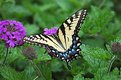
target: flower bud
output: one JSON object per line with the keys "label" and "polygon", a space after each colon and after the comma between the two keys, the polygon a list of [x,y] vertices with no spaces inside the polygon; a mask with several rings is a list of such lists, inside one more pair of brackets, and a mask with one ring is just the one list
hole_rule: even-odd
{"label": "flower bud", "polygon": [[23,55],[29,59],[32,60],[37,58],[37,55],[34,49],[30,46],[25,48],[24,48],[22,52]]}
{"label": "flower bud", "polygon": [[120,58],[121,58],[121,43],[117,42],[112,44],[111,49],[114,55],[115,55]]}

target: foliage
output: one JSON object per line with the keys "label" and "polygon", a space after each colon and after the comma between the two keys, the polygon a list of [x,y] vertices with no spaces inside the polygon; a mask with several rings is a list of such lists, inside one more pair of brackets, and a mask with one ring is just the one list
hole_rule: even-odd
{"label": "foliage", "polygon": [[[115,55],[111,50],[111,45],[116,42],[120,42],[121,44],[121,14],[120,16],[121,10],[121,1],[117,0],[97,0],[99,1],[93,0],[40,0],[0,0],[0,20],[16,20],[22,22],[26,28],[27,32],[27,35],[36,34],[42,33],[44,28],[51,28],[55,26],[59,27],[64,20],[70,15],[74,13],[76,10],[81,9],[87,9],[88,13],[88,15],[85,21],[80,30],[79,35],[81,38],[82,43],[81,48],[81,53],[80,53],[83,57],[84,58],[79,58],[71,63],[71,70],[68,70],[66,63],[54,58],[51,58],[46,52],[44,55],[45,49],[37,46],[32,46],[34,49],[36,53],[38,58],[33,60],[29,60],[22,55],[22,51],[26,48],[24,47],[31,46],[26,44],[25,45],[21,47],[17,47],[13,49],[10,49],[9,53],[6,59],[6,61],[4,65],[2,64],[5,58],[6,49],[2,41],[0,41],[0,80],[53,80],[106,80],[120,80],[121,78],[120,72],[119,70],[121,66],[121,62],[120,59],[117,65],[110,65],[111,60],[114,55]],[[109,65],[110,66],[113,66],[112,67],[109,73],[108,71]]]}

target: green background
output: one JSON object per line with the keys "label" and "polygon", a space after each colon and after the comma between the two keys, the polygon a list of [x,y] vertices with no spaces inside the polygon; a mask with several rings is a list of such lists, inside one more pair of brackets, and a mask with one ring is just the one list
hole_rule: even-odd
{"label": "green background", "polygon": [[[82,43],[81,48],[82,50],[80,54],[82,54],[83,58],[79,57],[76,61],[75,59],[71,64],[72,69],[68,71],[68,69],[65,62],[58,60],[60,59],[51,58],[47,53],[43,54],[45,50],[44,48],[41,48],[37,46],[32,45],[30,46],[34,48],[36,55],[37,53],[37,58],[32,61],[28,59],[22,54],[24,49],[31,45],[25,44],[24,45],[24,46],[14,48],[9,50],[10,51],[8,55],[6,60],[5,65],[2,65],[4,58],[5,60],[5,55],[6,49],[3,42],[1,40],[0,45],[0,80],[33,80],[38,76],[36,75],[41,75],[35,80],[119,80],[121,77],[119,69],[121,65],[120,56],[119,58],[120,54],[116,55],[111,49],[111,45],[115,43],[116,42],[121,42],[121,1],[119,0],[0,0],[0,20],[16,20],[22,22],[25,27],[26,27],[27,35],[32,35],[36,34],[43,33],[43,29],[46,28],[59,27],[65,19],[66,19],[75,12],[80,9],[85,9],[89,12],[88,13],[87,17],[83,24],[79,33]],[[118,56],[118,62],[116,59],[112,66],[111,71],[112,72],[108,72],[108,70],[111,60],[114,55]],[[27,52],[30,53],[32,52]]]}

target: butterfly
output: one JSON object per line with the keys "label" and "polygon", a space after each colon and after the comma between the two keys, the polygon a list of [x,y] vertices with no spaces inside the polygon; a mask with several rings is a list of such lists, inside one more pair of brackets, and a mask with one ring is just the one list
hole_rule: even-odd
{"label": "butterfly", "polygon": [[80,39],[78,35],[80,29],[80,25],[82,25],[82,23],[83,23],[85,19],[87,14],[87,10],[78,10],[78,11],[74,13],[74,14],[64,21],[57,31],[57,33],[53,35],[48,35],[42,34],[36,35],[32,35],[24,37],[24,40],[22,40],[26,43],[38,45],[45,48],[50,56],[53,57],[55,57],[65,61],[68,63],[70,62],[78,56],[81,50],[80,47],[81,43]]}

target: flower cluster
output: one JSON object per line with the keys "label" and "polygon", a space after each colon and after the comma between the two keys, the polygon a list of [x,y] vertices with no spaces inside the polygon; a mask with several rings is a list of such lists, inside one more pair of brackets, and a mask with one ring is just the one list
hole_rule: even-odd
{"label": "flower cluster", "polygon": [[45,28],[44,30],[44,34],[47,35],[52,35],[56,34],[58,29],[55,27],[51,29]]}
{"label": "flower cluster", "polygon": [[19,45],[19,46],[23,44],[23,41],[22,40],[26,34],[26,32],[24,26],[22,25],[23,24],[14,20],[2,20],[4,21],[0,21],[0,39],[4,41],[5,41],[5,43],[6,47],[10,47],[14,48],[15,46]]}

